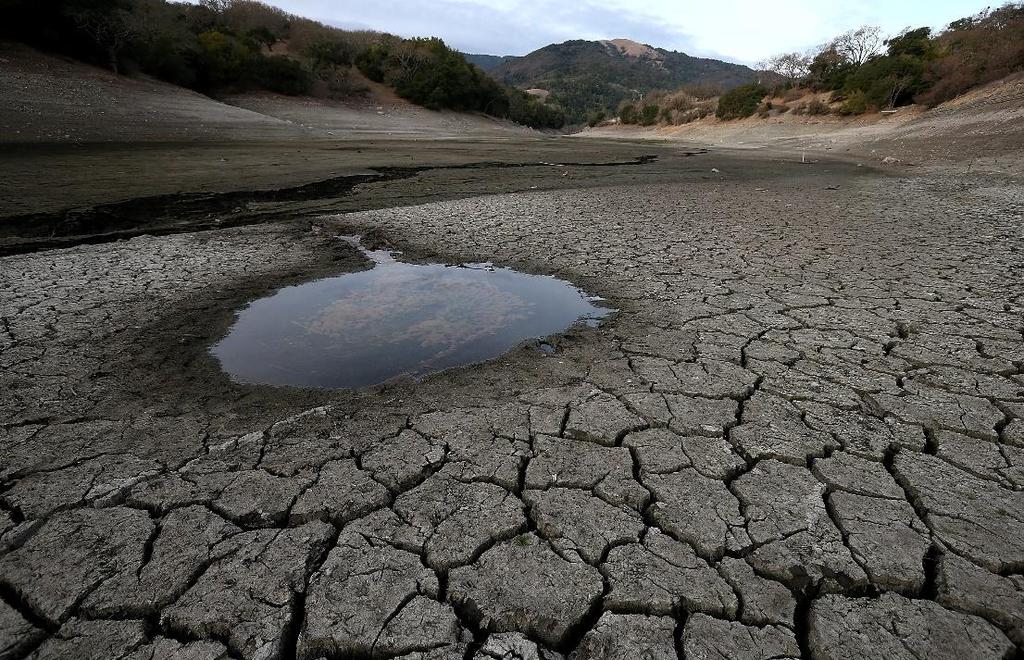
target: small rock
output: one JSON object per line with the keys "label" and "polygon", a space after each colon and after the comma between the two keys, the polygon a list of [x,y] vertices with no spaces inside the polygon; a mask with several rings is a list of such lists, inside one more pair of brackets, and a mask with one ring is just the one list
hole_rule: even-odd
{"label": "small rock", "polygon": [[500,633],[489,635],[484,645],[474,656],[474,660],[563,660],[564,656],[560,654],[541,647],[521,633]]}

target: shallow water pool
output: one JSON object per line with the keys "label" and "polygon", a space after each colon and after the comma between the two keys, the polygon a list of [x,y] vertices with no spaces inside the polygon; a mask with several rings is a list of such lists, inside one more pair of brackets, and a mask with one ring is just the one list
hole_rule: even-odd
{"label": "shallow water pool", "polygon": [[578,322],[596,323],[614,310],[593,304],[597,301],[569,283],[552,277],[527,274],[486,264],[453,266],[438,264],[414,264],[399,262],[388,252],[365,252],[376,262],[372,269],[288,287],[243,309],[226,337],[211,349],[225,370],[236,382],[328,388],[352,388],[378,384],[400,375],[419,377],[449,368],[483,361],[499,356],[525,340],[558,334]]}

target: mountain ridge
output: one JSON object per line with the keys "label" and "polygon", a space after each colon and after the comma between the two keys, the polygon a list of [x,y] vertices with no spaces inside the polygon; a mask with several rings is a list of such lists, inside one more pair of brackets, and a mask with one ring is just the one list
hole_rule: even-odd
{"label": "mountain ridge", "polygon": [[[591,114],[614,112],[623,101],[640,99],[645,94],[658,90],[670,90],[689,85],[704,85],[729,89],[757,79],[757,72],[743,65],[710,58],[700,58],[627,39],[620,38],[600,41],[574,40],[545,46],[523,56],[487,56],[471,55],[466,57],[500,82],[524,89],[545,89],[551,93],[550,100],[564,108],[571,121],[582,122]],[[474,59],[484,62],[483,67]]]}
{"label": "mountain ridge", "polygon": [[485,54],[468,53],[462,52],[461,55],[470,63],[476,66],[486,72],[490,71],[507,60],[514,59],[520,56],[505,55],[505,56]]}

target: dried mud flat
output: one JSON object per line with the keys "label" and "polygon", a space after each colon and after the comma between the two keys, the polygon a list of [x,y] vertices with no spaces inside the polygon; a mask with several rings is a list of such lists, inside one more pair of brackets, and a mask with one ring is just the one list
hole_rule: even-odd
{"label": "dried mud flat", "polygon": [[[716,159],[698,158],[694,176],[662,170],[657,181],[496,195],[271,224],[136,238],[0,257],[0,658],[557,658],[1014,658],[1024,645],[1024,222],[1024,196],[1017,181],[949,175],[895,176],[839,164],[811,167]],[[553,341],[553,355],[530,344],[489,363],[351,393],[232,385],[205,352],[245,302],[285,284],[367,267],[361,256],[334,236],[353,233],[424,259],[493,263],[569,279],[622,311],[602,328],[575,330]]]}

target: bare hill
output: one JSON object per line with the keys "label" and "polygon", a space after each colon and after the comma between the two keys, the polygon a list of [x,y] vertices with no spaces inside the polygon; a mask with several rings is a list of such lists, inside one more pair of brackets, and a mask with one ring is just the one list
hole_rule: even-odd
{"label": "bare hill", "polygon": [[665,58],[661,51],[649,45],[643,44],[627,39],[613,39],[600,42],[607,47],[611,47],[624,56],[640,59],[647,59],[655,61],[664,61]]}

